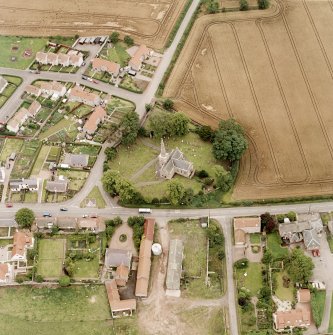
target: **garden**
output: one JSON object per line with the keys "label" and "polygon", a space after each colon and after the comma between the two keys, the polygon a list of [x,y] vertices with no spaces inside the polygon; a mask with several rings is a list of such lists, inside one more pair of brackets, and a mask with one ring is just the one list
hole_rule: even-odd
{"label": "garden", "polygon": [[6,81],[7,79],[8,84],[4,90],[0,95],[0,109],[12,95],[18,87],[22,82],[22,79],[19,77],[14,76],[2,75],[2,76]]}

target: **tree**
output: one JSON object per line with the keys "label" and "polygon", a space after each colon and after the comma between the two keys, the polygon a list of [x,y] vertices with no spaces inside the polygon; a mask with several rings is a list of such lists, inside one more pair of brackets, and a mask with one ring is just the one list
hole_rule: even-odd
{"label": "tree", "polygon": [[171,136],[172,134],[171,118],[171,114],[167,112],[163,111],[159,111],[161,112],[152,113],[149,118],[149,129],[153,132],[154,136],[154,137],[161,138],[167,136]]}
{"label": "tree", "polygon": [[108,161],[111,161],[115,159],[117,155],[117,151],[116,149],[112,147],[109,147],[105,149],[105,154]]}
{"label": "tree", "polygon": [[112,32],[110,36],[110,41],[114,44],[118,42],[119,40],[119,33],[117,32]]}
{"label": "tree", "polygon": [[126,35],[124,38],[124,42],[129,46],[133,46],[134,44],[134,42],[133,38],[129,37],[131,36]]}
{"label": "tree", "polygon": [[230,173],[231,172],[226,171],[223,166],[217,165],[214,168],[215,172],[216,186],[222,190],[224,192],[225,192],[229,191],[232,185],[233,181],[233,179]]}
{"label": "tree", "polygon": [[120,126],[122,133],[122,143],[126,145],[130,145],[134,143],[135,143],[138,133],[140,126],[139,118],[138,114],[134,111],[128,111],[123,117],[121,121]]}
{"label": "tree", "polygon": [[67,276],[63,276],[59,278],[59,285],[62,287],[66,287],[70,286],[70,278]]}
{"label": "tree", "polygon": [[294,248],[289,256],[286,261],[286,268],[291,278],[294,283],[307,283],[311,277],[313,272],[314,266],[312,259],[308,256],[305,255],[301,248]]}
{"label": "tree", "polygon": [[70,257],[67,257],[65,260],[64,265],[64,269],[66,274],[70,277],[72,277],[74,274],[75,269],[75,265],[73,261]]}
{"label": "tree", "polygon": [[174,102],[170,99],[167,99],[163,101],[163,105],[164,109],[168,110],[168,111],[172,110],[174,106]]}
{"label": "tree", "polygon": [[146,112],[148,112],[153,108],[152,104],[145,104],[145,108]]}
{"label": "tree", "polygon": [[214,0],[210,0],[208,4],[207,5],[207,10],[209,14],[213,14],[218,12],[219,6],[218,2],[217,2]]}
{"label": "tree", "polygon": [[207,125],[203,126],[197,127],[196,133],[197,132],[198,136],[199,135],[202,140],[207,141],[212,141],[214,136],[214,132],[210,126],[205,126]]}
{"label": "tree", "polygon": [[144,216],[133,216],[128,218],[127,222],[130,227],[133,227],[137,225],[139,226],[143,226],[145,221],[145,220]]}
{"label": "tree", "polygon": [[126,203],[130,203],[133,198],[136,192],[134,188],[130,182],[122,178],[118,178],[117,182],[116,183],[116,191],[118,195],[119,193],[120,200]]}
{"label": "tree", "polygon": [[239,1],[240,7],[240,11],[247,11],[248,9],[248,4],[247,0],[241,0]]}
{"label": "tree", "polygon": [[113,170],[109,170],[105,172],[102,178],[102,181],[104,189],[112,196],[118,195],[117,194],[117,190],[116,185],[117,181],[120,177],[119,173],[117,171]]}
{"label": "tree", "polygon": [[33,211],[27,208],[23,208],[19,210],[18,210],[15,215],[15,219],[17,223],[20,228],[25,228],[30,229],[35,219],[35,215]]}
{"label": "tree", "polygon": [[189,118],[184,114],[179,112],[172,115],[172,127],[174,135],[178,136],[182,136],[186,135],[189,131]]}
{"label": "tree", "polygon": [[172,205],[176,205],[180,203],[181,200],[184,196],[185,191],[184,187],[179,181],[175,180],[171,180],[167,185],[167,197],[168,199]]}
{"label": "tree", "polygon": [[273,260],[273,256],[272,252],[268,249],[266,249],[263,256],[262,261],[262,263],[268,265],[266,264],[270,264]]}
{"label": "tree", "polygon": [[268,233],[269,233],[273,232],[276,228],[277,224],[276,225],[276,220],[270,213],[266,212],[260,216],[261,218],[261,231],[265,231],[264,230]]}
{"label": "tree", "polygon": [[262,10],[265,9],[267,9],[269,6],[269,0],[258,0],[258,8]]}
{"label": "tree", "polygon": [[240,125],[232,119],[228,119],[230,120],[220,122],[219,128],[215,134],[215,137],[213,143],[213,154],[216,159],[221,160],[228,160],[232,162],[240,159],[243,154],[248,146],[247,141],[245,137],[244,132]]}

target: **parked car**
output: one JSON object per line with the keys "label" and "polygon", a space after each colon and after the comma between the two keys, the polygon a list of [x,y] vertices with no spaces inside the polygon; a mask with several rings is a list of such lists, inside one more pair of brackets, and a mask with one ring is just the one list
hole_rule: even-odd
{"label": "parked car", "polygon": [[60,211],[68,211],[68,208],[62,207],[61,206]]}
{"label": "parked car", "polygon": [[89,216],[87,214],[83,214],[82,217],[83,218],[87,218]]}
{"label": "parked car", "polygon": [[52,217],[51,213],[47,212],[43,212],[43,217]]}
{"label": "parked car", "polygon": [[85,76],[83,75],[82,75],[82,79],[85,80],[89,79]]}
{"label": "parked car", "polygon": [[13,204],[11,203],[6,203],[6,207],[9,208],[13,207]]}
{"label": "parked car", "polygon": [[96,80],[94,80],[92,81],[96,84],[100,83]]}
{"label": "parked car", "polygon": [[95,213],[96,214],[91,214],[90,217],[93,218],[97,218],[97,214]]}

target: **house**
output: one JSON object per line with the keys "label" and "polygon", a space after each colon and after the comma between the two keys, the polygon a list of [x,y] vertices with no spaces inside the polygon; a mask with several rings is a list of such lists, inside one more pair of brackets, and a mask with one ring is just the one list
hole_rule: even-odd
{"label": "house", "polygon": [[0,183],[4,183],[5,179],[5,169],[4,167],[0,167]]}
{"label": "house", "polygon": [[34,239],[32,233],[27,231],[21,231],[17,230],[14,234],[13,239],[13,245],[11,257],[11,261],[15,261],[19,262],[23,261],[27,261],[27,249],[31,249],[33,247],[34,243]]}
{"label": "house", "polygon": [[311,293],[309,289],[299,289],[297,292],[297,299],[299,303],[310,303],[311,301]]}
{"label": "house", "polygon": [[97,94],[84,91],[84,89],[83,88],[79,86],[75,86],[68,91],[68,97],[69,101],[78,102],[86,104],[90,106],[96,106],[100,105],[101,101],[101,99]]}
{"label": "house", "polygon": [[136,308],[136,300],[134,299],[130,299],[120,300],[120,298],[118,290],[116,281],[114,279],[106,281],[105,280],[105,285],[109,302],[110,307],[112,316],[114,318],[118,318],[124,316],[132,316],[134,310],[135,312]]}
{"label": "house", "polygon": [[192,178],[195,171],[192,162],[187,161],[185,157],[181,151],[177,148],[170,153],[166,152],[163,139],[161,141],[161,150],[158,159],[159,161],[157,174],[162,178],[168,179],[172,179],[175,174],[178,174],[187,178]]}
{"label": "house", "polygon": [[41,89],[40,88],[33,85],[27,85],[25,88],[25,92],[30,95],[32,95],[38,97],[39,97],[41,93]]}
{"label": "house", "polygon": [[89,230],[94,232],[99,230],[98,219],[99,218],[79,218],[78,221],[78,225],[80,229]]}
{"label": "house", "polygon": [[78,67],[82,65],[83,61],[83,56],[81,53],[77,54],[69,54],[71,53],[65,54],[61,53],[57,54],[52,52],[43,53],[45,52],[37,52],[36,55],[36,61],[41,64],[44,65],[49,64],[53,66],[55,66],[60,65],[64,67],[71,66],[76,66]]}
{"label": "house", "polygon": [[4,91],[8,84],[7,80],[3,77],[1,75],[0,78],[0,94]]}
{"label": "house", "polygon": [[46,185],[45,189],[49,192],[54,193],[63,193],[67,192],[68,186],[68,179],[61,175],[61,176],[56,177],[54,181],[48,180],[46,183]]}
{"label": "house", "polygon": [[182,273],[182,269],[183,253],[184,248],[182,240],[174,239],[170,241],[167,272],[166,283],[166,295],[177,297],[180,297],[180,282]]}
{"label": "house", "polygon": [[7,263],[0,263],[0,284],[2,284],[9,283],[12,276],[11,273],[11,265]]}
{"label": "house", "polygon": [[66,153],[64,159],[64,164],[68,164],[71,167],[76,168],[80,168],[87,167],[88,165],[89,159],[89,155],[85,154],[76,154]]}
{"label": "house", "polygon": [[50,96],[61,97],[65,95],[66,91],[66,87],[62,84],[58,82],[54,81],[52,82],[42,82],[40,86],[41,90],[41,92]]}
{"label": "house", "polygon": [[10,119],[6,126],[9,131],[16,133],[18,132],[22,124],[29,118],[30,114],[29,112],[26,108],[22,107],[21,107],[19,111],[16,113],[12,119]]}
{"label": "house", "polygon": [[80,52],[79,54],[72,54],[70,55],[70,59],[69,61],[70,65],[74,66],[79,67],[82,65],[83,61],[83,56]]}
{"label": "house", "polygon": [[58,55],[58,61],[59,65],[64,66],[62,67],[66,67],[70,66],[70,56],[68,54],[60,53]]}
{"label": "house", "polygon": [[9,184],[10,184],[10,190],[13,192],[19,192],[23,190],[28,190],[32,192],[34,191],[38,191],[39,186],[39,182],[38,179],[34,178],[30,179],[23,179],[23,178],[20,180],[11,180]]}
{"label": "house", "polygon": [[41,104],[37,101],[35,101],[37,100],[33,101],[31,105],[30,105],[28,109],[28,113],[29,113],[31,117],[35,117],[38,112],[39,112],[41,108]]}
{"label": "house", "polygon": [[113,278],[114,278],[117,284],[117,286],[121,286],[122,287],[126,286],[129,276],[129,268],[126,266],[122,264],[121,265],[117,267],[115,274]]}
{"label": "house", "polygon": [[55,66],[59,65],[58,58],[58,54],[50,52],[48,52],[47,55],[47,64],[52,64],[50,65]]}
{"label": "house", "polygon": [[310,326],[310,311],[301,309],[292,309],[294,310],[286,311],[279,311],[275,313],[273,313],[273,327],[275,331],[280,332],[284,331],[286,328],[291,329],[296,327],[301,328],[306,328]]}
{"label": "house", "polygon": [[311,225],[309,221],[305,221],[303,222],[283,223],[279,224],[279,234],[284,241],[288,243],[297,243],[302,241],[303,239],[303,231],[309,229],[311,229]]}
{"label": "house", "polygon": [[57,219],[55,223],[61,230],[71,230],[73,231],[78,229],[79,228],[78,225],[77,218],[73,217],[57,217]]}
{"label": "house", "polygon": [[128,250],[114,249],[110,249],[109,247],[106,251],[105,258],[105,264],[108,269],[115,269],[121,265],[123,265],[129,268],[130,270],[131,266],[132,256],[132,252]]}
{"label": "house", "polygon": [[132,70],[138,71],[141,69],[143,61],[145,60],[151,55],[152,51],[145,45],[140,45],[129,62],[129,66],[130,66]]}
{"label": "house", "polygon": [[255,216],[257,217],[235,217],[233,221],[234,229],[234,233],[235,245],[238,246],[242,246],[246,244],[246,235],[249,234],[256,233],[260,233],[261,229],[261,220],[259,216]]}
{"label": "house", "polygon": [[100,106],[97,106],[94,110],[92,114],[91,114],[83,127],[83,131],[90,135],[91,135],[96,132],[97,128],[100,123],[104,121],[104,120],[107,115],[106,111]]}
{"label": "house", "polygon": [[303,236],[304,244],[306,249],[311,251],[312,250],[317,250],[319,249],[321,244],[320,239],[317,232],[315,228],[314,228],[310,230],[304,230],[303,232]]}
{"label": "house", "polygon": [[114,77],[117,77],[119,74],[120,69],[120,65],[117,63],[99,58],[95,58],[91,60],[92,69],[95,71],[103,72],[107,72],[108,73]]}
{"label": "house", "polygon": [[56,226],[56,218],[54,217],[38,217],[35,219],[35,223],[38,229],[40,230],[47,229],[51,229],[55,224]]}
{"label": "house", "polygon": [[36,61],[41,64],[44,65],[48,64],[47,55],[47,53],[41,52],[37,52],[36,55]]}
{"label": "house", "polygon": [[151,250],[153,242],[155,223],[155,219],[151,218],[145,220],[144,227],[144,233],[141,241],[139,253],[139,262],[137,272],[137,278],[135,292],[135,296],[139,297],[144,298],[148,296],[148,290],[150,274],[151,262]]}

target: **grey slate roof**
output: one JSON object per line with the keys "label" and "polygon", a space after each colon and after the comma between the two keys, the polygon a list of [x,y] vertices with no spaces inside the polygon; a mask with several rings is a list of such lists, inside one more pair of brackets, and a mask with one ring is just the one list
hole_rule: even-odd
{"label": "grey slate roof", "polygon": [[67,191],[68,181],[66,178],[62,179],[57,178],[56,180],[52,181],[48,180],[46,184],[46,190],[48,190],[50,192],[63,193]]}
{"label": "grey slate roof", "polygon": [[182,240],[175,239],[170,241],[169,255],[168,260],[168,266],[167,271],[166,286],[168,290],[179,290],[180,288],[180,282],[182,270],[183,250],[184,248]]}
{"label": "grey slate roof", "polygon": [[306,230],[303,232],[304,244],[307,249],[316,249],[320,247],[320,240],[318,235],[315,229],[310,229],[312,230]]}
{"label": "grey slate roof", "polygon": [[77,166],[85,167],[88,166],[89,156],[90,155],[84,154],[74,154],[66,153],[64,160],[64,163],[74,167]]}
{"label": "grey slate roof", "polygon": [[128,250],[114,249],[110,249],[110,248],[106,250],[105,259],[105,265],[110,268],[111,267],[117,267],[121,265],[128,266],[126,267],[130,268],[132,256],[132,252]]}
{"label": "grey slate roof", "polygon": [[311,224],[308,222],[297,222],[293,223],[283,223],[279,224],[279,233],[282,237],[288,234],[293,233],[300,233],[307,229],[311,229]]}

